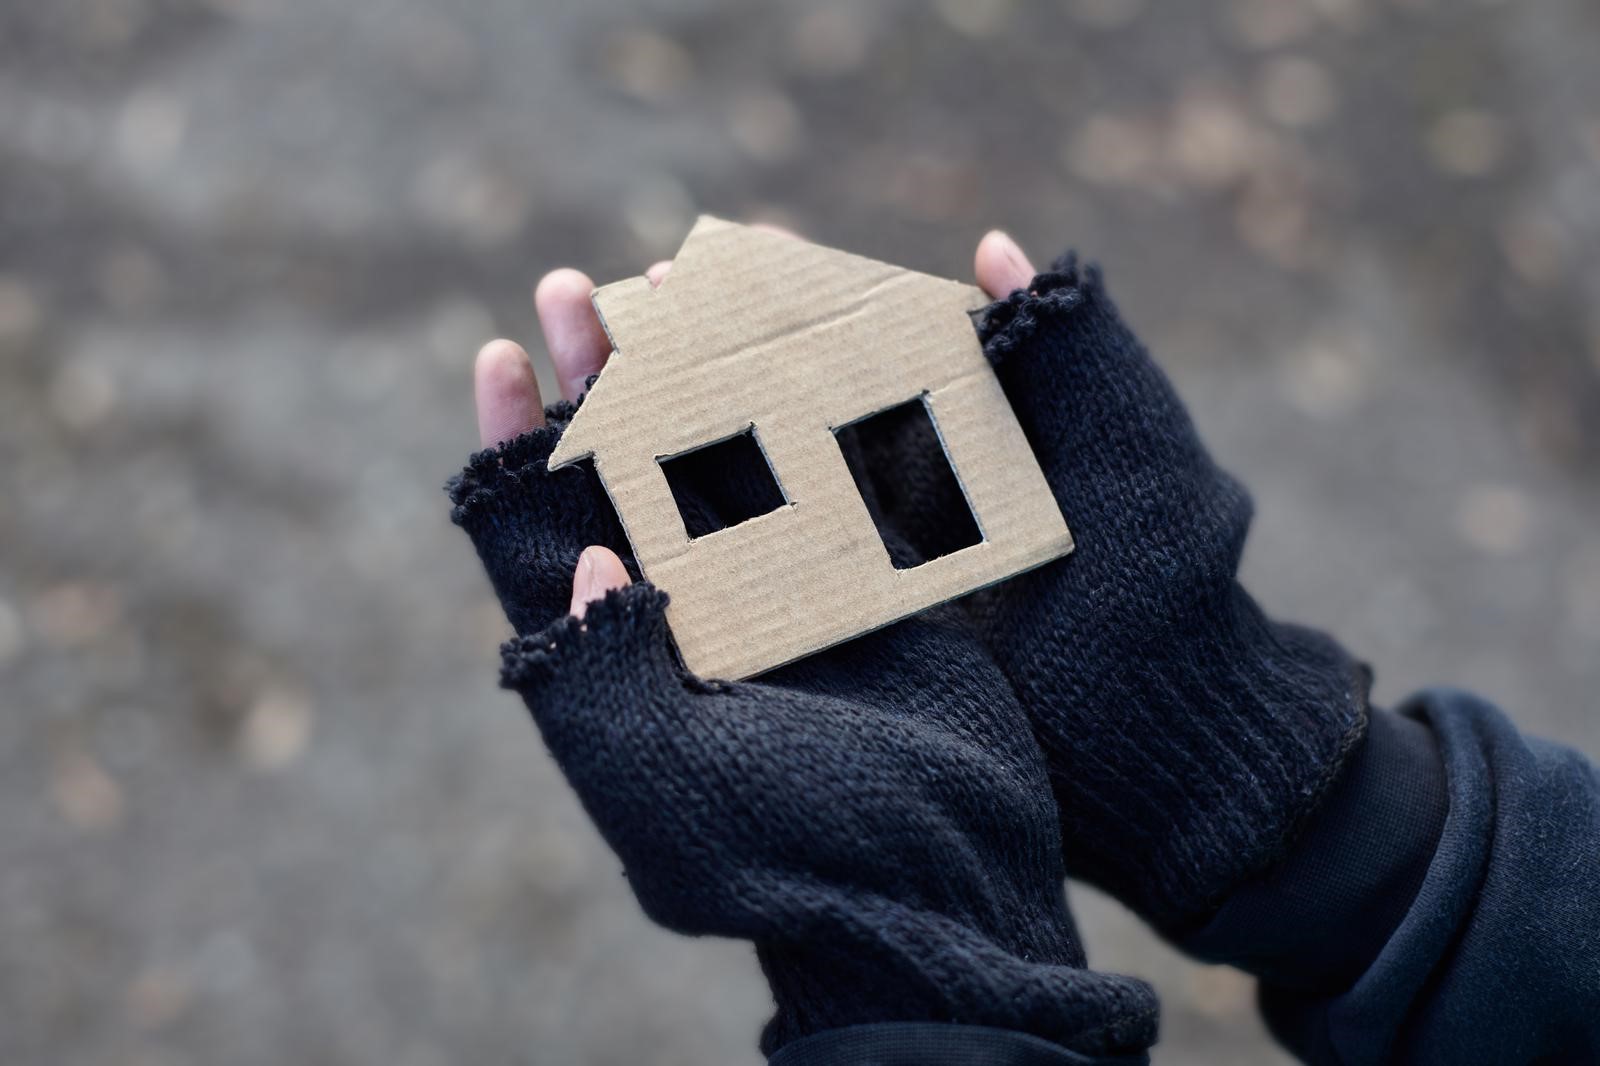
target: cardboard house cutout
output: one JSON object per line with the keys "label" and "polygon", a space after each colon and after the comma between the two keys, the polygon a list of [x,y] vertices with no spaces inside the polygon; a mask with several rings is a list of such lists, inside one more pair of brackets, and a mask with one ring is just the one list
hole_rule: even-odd
{"label": "cardboard house cutout", "polygon": [[[1066,523],[983,352],[969,314],[988,301],[978,288],[705,216],[695,225],[658,289],[641,276],[596,289],[592,299],[615,350],[549,459],[551,470],[590,457],[615,506],[643,575],[670,595],[667,619],[686,666],[700,677],[747,678],[1067,554],[1073,545]],[[858,489],[836,435],[842,428],[909,401],[922,403],[976,522],[982,541],[907,569],[896,568]],[[774,510],[693,538],[672,492],[664,463],[729,440],[758,445],[777,484]]]}

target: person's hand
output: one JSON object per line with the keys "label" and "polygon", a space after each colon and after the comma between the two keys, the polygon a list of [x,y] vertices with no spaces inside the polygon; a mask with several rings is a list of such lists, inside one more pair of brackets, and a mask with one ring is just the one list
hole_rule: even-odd
{"label": "person's hand", "polygon": [[1062,818],[1067,869],[1106,888],[1171,934],[1203,920],[1226,895],[1282,857],[1364,733],[1368,676],[1340,648],[1318,633],[1270,622],[1234,580],[1252,509],[1244,489],[1213,464],[1172,386],[1114,309],[1097,269],[1080,270],[1070,257],[1038,275],[1015,243],[998,232],[985,238],[976,255],[979,280],[999,300],[984,316],[985,347],[1075,537],[1074,553],[964,601],[1029,715],[1050,767]]}
{"label": "person's hand", "polygon": [[[675,657],[663,615],[666,596],[638,578],[602,488],[586,466],[547,472],[545,462],[588,378],[602,367],[609,347],[589,304],[590,279],[574,271],[557,271],[540,282],[534,299],[565,399],[544,411],[526,353],[508,341],[494,341],[479,353],[474,383],[484,450],[451,483],[455,519],[469,533],[518,635],[503,648],[503,681],[523,696],[556,760],[623,864],[644,911],[663,925],[685,933],[743,937],[754,941],[778,1008],[762,1042],[768,1053],[799,1036],[860,1022],[956,1021],[1026,1032],[1091,1055],[1138,1052],[1155,1039],[1156,1004],[1144,982],[1089,972],[1063,894],[1059,826],[1042,756],[1008,684],[957,609],[934,610],[742,684],[697,679]],[[715,511],[720,501],[710,493],[699,504]]]}

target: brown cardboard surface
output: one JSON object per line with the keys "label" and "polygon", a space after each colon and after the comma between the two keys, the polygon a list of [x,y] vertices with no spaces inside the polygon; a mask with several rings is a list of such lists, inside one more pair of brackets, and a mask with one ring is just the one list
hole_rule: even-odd
{"label": "brown cardboard surface", "polygon": [[[988,301],[978,288],[705,216],[695,225],[658,289],[641,276],[598,288],[592,298],[615,350],[550,458],[551,470],[592,455],[645,577],[669,594],[668,621],[687,667],[701,677],[747,678],[1069,553],[1072,537],[978,341],[968,314]],[[895,570],[840,450],[834,429],[919,396],[924,399],[983,536],[983,542],[906,570]],[[772,513],[690,540],[659,461],[753,428],[788,503]]]}

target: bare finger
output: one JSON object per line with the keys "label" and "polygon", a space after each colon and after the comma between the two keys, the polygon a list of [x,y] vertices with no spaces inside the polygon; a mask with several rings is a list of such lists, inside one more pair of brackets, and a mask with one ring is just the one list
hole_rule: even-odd
{"label": "bare finger", "polygon": [[477,354],[474,370],[474,393],[480,439],[485,448],[506,441],[544,424],[540,392],[532,366],[524,350],[512,341],[502,339],[489,342]]}
{"label": "bare finger", "polygon": [[587,379],[601,370],[610,352],[610,345],[589,298],[595,284],[585,273],[569,268],[562,268],[545,275],[536,288],[534,302],[563,397],[574,401],[585,389]]}

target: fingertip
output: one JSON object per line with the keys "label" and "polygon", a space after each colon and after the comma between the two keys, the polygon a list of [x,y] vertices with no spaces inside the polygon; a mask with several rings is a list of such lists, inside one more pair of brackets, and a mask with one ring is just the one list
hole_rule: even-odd
{"label": "fingertip", "polygon": [[542,315],[549,309],[556,309],[561,305],[581,300],[586,302],[594,287],[592,279],[582,271],[567,266],[548,271],[537,283],[534,292],[535,309]]}
{"label": "fingertip", "polygon": [[522,347],[509,340],[497,339],[487,343],[478,351],[474,364],[474,393],[480,441],[486,448],[544,425],[540,392],[531,363]]}
{"label": "fingertip", "polygon": [[1014,290],[1025,288],[1031,281],[1036,272],[1029,259],[1014,239],[1002,230],[996,229],[986,233],[977,246],[974,263],[977,282],[992,298],[1001,299]]}
{"label": "fingertip", "polygon": [[560,268],[546,274],[535,287],[534,303],[564,398],[573,400],[584,391],[586,380],[602,368],[610,350],[610,345],[591,303],[594,281],[586,274],[573,268]]}
{"label": "fingertip", "polygon": [[517,364],[526,362],[526,353],[516,342],[503,338],[498,338],[489,341],[481,346],[475,358],[475,374],[480,376],[487,373],[494,374],[505,373]]}
{"label": "fingertip", "polygon": [[652,288],[659,286],[671,270],[672,264],[671,260],[665,260],[652,264],[646,271],[646,276]]}
{"label": "fingertip", "polygon": [[631,585],[631,579],[620,559],[613,551],[602,546],[593,545],[586,548],[580,555],[574,575],[572,600],[569,613],[575,618],[582,619],[586,615],[589,604],[604,597],[607,592]]}

